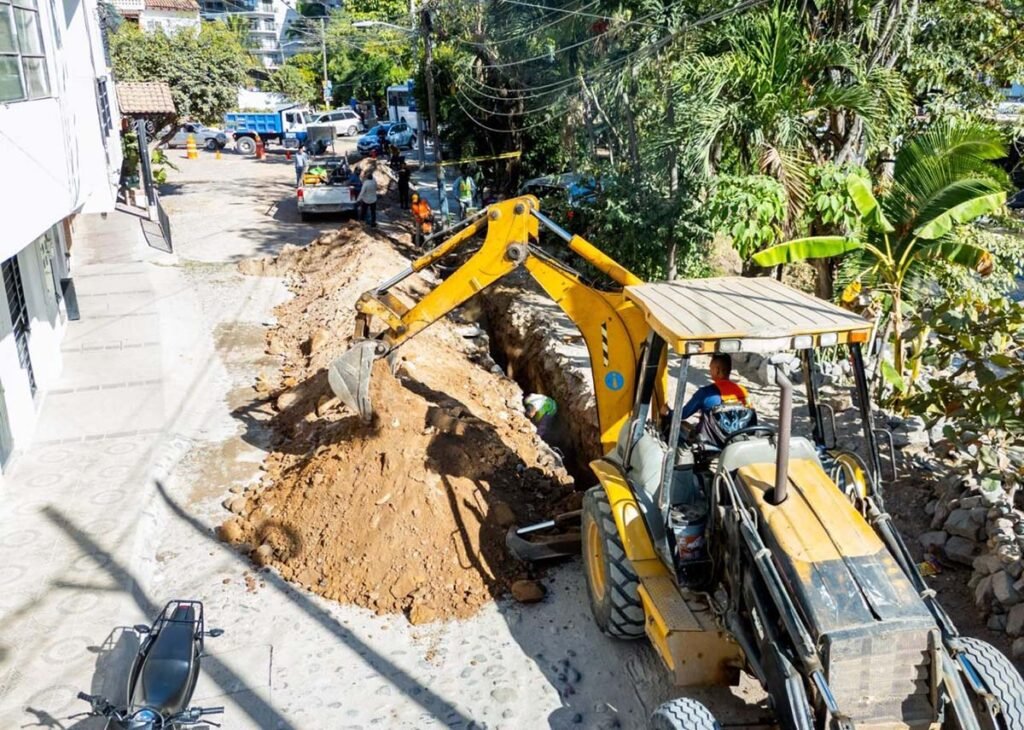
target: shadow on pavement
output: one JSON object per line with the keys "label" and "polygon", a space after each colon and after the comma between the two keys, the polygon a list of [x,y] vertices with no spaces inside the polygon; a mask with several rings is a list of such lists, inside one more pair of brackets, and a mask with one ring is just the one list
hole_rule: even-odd
{"label": "shadow on pavement", "polygon": [[[352,650],[359,654],[373,671],[390,682],[400,691],[440,722],[449,726],[458,723],[472,725],[472,719],[464,715],[449,701],[436,693],[374,650],[306,596],[298,592],[276,573],[272,571],[261,572],[261,578],[271,585],[314,620]],[[204,539],[219,545],[205,526],[189,514],[170,497],[162,483],[156,481],[156,487],[160,496],[175,516],[192,527]],[[228,552],[234,559],[248,568],[251,564],[248,558],[235,552]]]}
{"label": "shadow on pavement", "polygon": [[[156,616],[161,607],[157,605],[143,592],[134,576],[59,509],[48,505],[42,511],[45,517],[62,530],[108,574],[124,592],[131,596],[142,613],[148,617]],[[246,686],[240,677],[215,656],[207,655],[203,660],[214,670],[208,674],[217,678],[219,685],[258,726],[266,728],[291,728],[292,724],[253,691],[240,692],[238,688]],[[107,687],[105,678],[93,677],[93,687],[99,682],[102,686]],[[176,507],[158,484],[161,494],[169,504]],[[70,726],[77,729],[91,727],[91,724]],[[126,662],[124,672],[130,670],[130,662]],[[100,657],[105,659],[103,670],[109,670],[105,657]],[[41,710],[29,710],[35,714]],[[99,657],[97,663],[99,670]]]}

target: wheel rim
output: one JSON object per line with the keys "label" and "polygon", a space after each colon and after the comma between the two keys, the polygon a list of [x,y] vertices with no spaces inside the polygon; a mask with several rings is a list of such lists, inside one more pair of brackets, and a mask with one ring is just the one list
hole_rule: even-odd
{"label": "wheel rim", "polygon": [[605,581],[604,566],[605,562],[603,541],[596,521],[591,521],[588,526],[586,536],[586,544],[589,581],[595,598],[599,599],[605,595]]}

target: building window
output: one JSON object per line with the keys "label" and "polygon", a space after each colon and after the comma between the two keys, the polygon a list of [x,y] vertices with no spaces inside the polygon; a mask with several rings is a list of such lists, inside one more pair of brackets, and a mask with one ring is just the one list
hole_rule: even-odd
{"label": "building window", "polygon": [[39,98],[49,95],[49,85],[37,0],[0,0],[0,102],[7,102]]}
{"label": "building window", "polygon": [[107,81],[104,77],[103,79],[97,79],[97,95],[101,125],[105,139],[113,127],[112,118],[109,98]]}

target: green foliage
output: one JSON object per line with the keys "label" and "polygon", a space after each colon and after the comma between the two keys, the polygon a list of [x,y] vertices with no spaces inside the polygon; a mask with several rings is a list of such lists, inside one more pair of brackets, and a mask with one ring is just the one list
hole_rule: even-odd
{"label": "green foliage", "polygon": [[922,313],[912,321],[917,329],[930,331],[930,344],[923,357],[924,363],[950,374],[930,380],[928,390],[919,392],[910,402],[915,411],[934,417],[946,416],[978,430],[998,428],[1024,438],[1024,304],[1000,298],[984,301],[968,295],[953,297]]}
{"label": "green foliage", "polygon": [[235,33],[220,23],[204,23],[199,30],[183,29],[170,36],[160,32],[142,34],[137,25],[125,23],[111,37],[110,48],[114,72],[119,81],[164,81],[169,85],[179,118],[195,119],[208,124],[220,123],[225,113],[237,103],[237,90],[245,81],[250,59]]}
{"label": "green foliage", "polygon": [[714,229],[730,236],[734,247],[743,259],[748,259],[756,253],[779,242],[783,234],[783,224],[786,214],[786,193],[781,183],[770,177],[762,175],[736,176],[722,175],[717,178],[717,183],[708,205]]}
{"label": "green foliage", "polygon": [[388,2],[347,3],[345,12],[332,15],[326,29],[326,37],[328,56],[328,75],[334,84],[336,100],[345,101],[353,95],[360,99],[374,100],[383,108],[387,86],[402,83],[411,78],[416,56],[416,37],[411,34],[382,26],[355,28],[352,23],[361,20],[374,20],[394,23],[405,28],[410,23],[405,5],[405,18],[399,11],[403,4]]}
{"label": "green foliage", "polygon": [[903,70],[915,94],[939,108],[950,102],[969,108],[998,98],[998,86],[991,81],[1003,82],[1024,78],[1024,44],[1020,41],[1024,30],[1024,16],[1018,0],[995,0],[988,2],[976,2],[972,0],[931,0],[921,4],[910,51]]}
{"label": "green foliage", "polygon": [[839,166],[827,161],[827,163],[812,166],[809,171],[810,185],[810,195],[807,208],[808,226],[817,229],[846,234],[853,233],[859,228],[860,215],[848,186],[848,180],[851,175],[866,175],[862,168],[850,166]]}
{"label": "green foliage", "polygon": [[315,104],[320,97],[319,79],[315,72],[306,65],[304,56],[312,58],[311,54],[300,54],[289,59],[272,73],[266,84],[267,90],[280,93],[290,100],[306,104]]}

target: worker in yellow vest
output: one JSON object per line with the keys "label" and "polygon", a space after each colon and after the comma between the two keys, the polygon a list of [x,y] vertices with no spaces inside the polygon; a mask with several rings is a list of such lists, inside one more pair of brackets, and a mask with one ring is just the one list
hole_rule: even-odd
{"label": "worker in yellow vest", "polygon": [[476,184],[472,177],[468,174],[466,169],[462,167],[460,177],[456,179],[453,186],[458,199],[459,215],[459,220],[465,220],[468,210],[473,204],[476,192]]}

